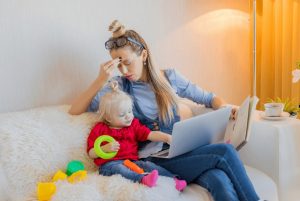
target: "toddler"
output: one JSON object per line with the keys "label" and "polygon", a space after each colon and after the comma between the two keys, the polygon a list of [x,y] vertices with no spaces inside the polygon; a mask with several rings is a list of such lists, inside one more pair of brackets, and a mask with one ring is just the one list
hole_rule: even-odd
{"label": "toddler", "polygon": [[[132,108],[133,104],[132,103],[131,97],[124,92],[118,89],[118,85],[117,82],[112,82],[111,85],[112,91],[105,94],[101,99],[99,107],[100,122],[96,124],[89,134],[87,141],[87,150],[90,157],[94,159],[94,163],[98,166],[100,174],[107,176],[115,174],[119,174],[126,178],[135,182],[139,182],[147,186],[151,187],[155,186],[159,174],[160,175],[174,178],[175,183],[175,187],[178,191],[182,191],[187,185],[186,181],[178,179],[176,176],[167,170],[149,161],[138,160],[138,142],[148,140],[158,142],[164,142],[170,144],[171,140],[171,135],[158,131],[152,131],[148,128],[140,123],[138,119],[134,118]],[[117,152],[116,156],[111,159],[104,159],[100,158],[95,154],[93,146],[96,139],[102,135],[108,135],[114,138],[116,141],[101,145],[101,149],[105,152]],[[146,174],[139,174],[131,170],[123,165],[123,161],[127,159],[132,161],[137,165],[145,170]]]}

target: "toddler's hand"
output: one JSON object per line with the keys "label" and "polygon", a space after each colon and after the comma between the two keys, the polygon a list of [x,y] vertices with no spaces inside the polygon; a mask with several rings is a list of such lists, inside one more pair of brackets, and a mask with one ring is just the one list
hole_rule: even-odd
{"label": "toddler's hand", "polygon": [[120,149],[120,145],[119,142],[115,141],[113,142],[111,142],[105,145],[101,146],[101,149],[105,152],[115,152],[119,150]]}
{"label": "toddler's hand", "polygon": [[172,136],[168,134],[167,137],[167,139],[166,144],[167,142],[170,146],[172,140]]}

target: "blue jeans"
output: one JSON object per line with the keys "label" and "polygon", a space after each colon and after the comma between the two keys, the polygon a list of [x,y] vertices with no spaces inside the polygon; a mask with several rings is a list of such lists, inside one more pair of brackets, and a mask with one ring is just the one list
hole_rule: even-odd
{"label": "blue jeans", "polygon": [[169,170],[178,175],[189,183],[191,182],[196,183],[205,188],[211,193],[215,201],[258,201],[259,199],[251,182],[247,175],[244,167],[236,151],[232,145],[226,144],[212,144],[200,147],[199,147],[192,151],[182,155],[170,159],[166,159],[150,157],[144,160],[153,162]]}
{"label": "blue jeans", "polygon": [[[142,178],[146,174],[139,174],[131,170],[122,164],[124,160],[114,160],[116,161],[111,161],[104,164],[99,168],[99,173],[102,175],[106,176],[110,176],[115,174],[119,174],[126,178],[131,180],[135,182],[140,182]],[[151,172],[151,171],[156,169],[161,176],[174,177],[176,176],[164,168],[161,167],[149,161],[132,161],[146,172]]]}

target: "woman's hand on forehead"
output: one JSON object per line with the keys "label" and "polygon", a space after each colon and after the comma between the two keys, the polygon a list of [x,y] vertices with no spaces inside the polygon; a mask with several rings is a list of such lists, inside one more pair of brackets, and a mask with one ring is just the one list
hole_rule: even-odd
{"label": "woman's hand on forehead", "polygon": [[112,71],[113,73],[114,68],[116,68],[120,62],[120,59],[118,58],[114,59],[113,59],[104,63],[100,65],[100,71],[98,77],[100,81],[101,79],[101,82],[106,82],[112,75]]}

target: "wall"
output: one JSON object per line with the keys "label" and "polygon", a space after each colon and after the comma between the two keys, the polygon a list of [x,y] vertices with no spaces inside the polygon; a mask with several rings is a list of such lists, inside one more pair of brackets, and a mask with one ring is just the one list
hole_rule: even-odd
{"label": "wall", "polygon": [[143,35],[151,48],[156,61],[162,68],[171,67],[176,68],[193,81],[207,90],[211,90],[223,97],[230,103],[239,104],[250,93],[249,28],[249,6],[248,1],[222,0],[163,0],[126,0],[122,1],[112,0],[108,1],[94,0],[51,0],[46,1],[34,0],[12,0],[8,1],[0,0],[0,112],[14,111],[39,106],[69,103],[91,83],[98,73],[99,64],[110,58],[103,45],[109,34],[107,27],[112,20],[118,19],[129,28],[133,28]]}

